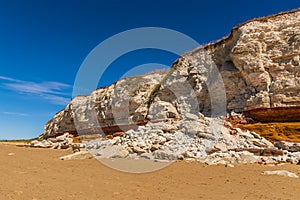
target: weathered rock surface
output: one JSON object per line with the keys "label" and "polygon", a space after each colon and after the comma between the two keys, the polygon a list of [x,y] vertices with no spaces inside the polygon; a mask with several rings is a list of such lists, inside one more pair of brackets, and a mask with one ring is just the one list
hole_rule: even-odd
{"label": "weathered rock surface", "polygon": [[300,143],[294,143],[283,141],[277,141],[279,142],[275,142],[274,144],[277,148],[285,150],[292,152],[300,152]]}
{"label": "weathered rock surface", "polygon": [[142,76],[121,79],[110,86],[97,89],[89,95],[76,97],[68,104],[66,108],[58,113],[46,125],[42,138],[50,138],[41,145],[49,146],[49,139],[67,132],[80,135],[91,134],[111,134],[117,132],[125,132],[124,135],[105,137],[86,142],[87,149],[98,157],[133,158],[144,158],[160,160],[195,159],[208,164],[255,163],[261,163],[274,164],[284,162],[299,163],[300,157],[299,152],[291,152],[289,147],[281,150],[254,132],[244,131],[233,127],[224,121],[225,114],[234,112],[243,113],[249,117],[262,122],[279,121],[300,121],[300,9],[288,12],[249,21],[234,28],[229,36],[213,43],[199,47],[179,57],[168,72],[164,71],[150,73]]}
{"label": "weathered rock surface", "polygon": [[[79,96],[74,98],[65,109],[58,113],[46,124],[43,136],[45,138],[68,132],[73,133],[80,132],[80,134],[103,131],[107,133],[133,128],[128,126],[138,122],[143,123],[149,120],[182,119],[184,113],[198,114],[199,113],[210,114],[214,106],[225,100],[225,111],[244,112],[251,117],[259,121],[295,121],[300,120],[300,30],[300,9],[289,12],[249,21],[234,28],[229,36],[217,42],[202,46],[183,55],[173,64],[170,72],[156,72],[142,76],[121,79],[110,86],[98,89],[86,96]],[[213,82],[218,71],[222,77],[225,89],[226,99],[219,92],[221,86]]]}
{"label": "weathered rock surface", "polygon": [[265,171],[261,174],[266,175],[276,175],[288,177],[295,178],[299,178],[298,175],[297,175],[294,173],[290,172],[286,170],[276,170],[274,171]]}
{"label": "weathered rock surface", "polygon": [[[203,47],[212,58],[212,59],[217,66],[222,76],[226,90],[227,102],[227,111],[244,112],[251,117],[259,121],[300,121],[300,70],[299,58],[300,54],[300,28],[299,24],[300,16],[300,10],[296,10],[291,12],[253,20],[240,25],[233,29],[230,36],[219,41]],[[198,97],[200,105],[200,109],[203,113],[211,106],[208,100],[209,94],[204,92],[206,75],[211,69],[211,65],[208,67],[203,67],[203,58],[206,62],[202,47],[189,52],[182,56],[174,66],[179,71],[180,75],[186,77],[196,91],[199,90]]]}
{"label": "weathered rock surface", "polygon": [[152,90],[154,89],[161,79],[165,76],[166,72],[160,71],[161,72],[151,73],[144,76],[140,76],[123,79],[114,83],[111,86],[97,89],[89,95],[76,97],[69,103],[65,109],[57,113],[52,120],[47,123],[42,137],[45,138],[51,137],[68,132],[72,134],[77,134],[77,132],[82,135],[87,133],[90,134],[102,132],[109,133],[136,128],[135,124],[144,123],[144,118],[148,111],[148,100]]}
{"label": "weathered rock surface", "polygon": [[76,152],[72,154],[60,157],[61,160],[81,160],[90,159],[94,157],[87,151],[79,151],[81,152]]}
{"label": "weathered rock surface", "polygon": [[[137,159],[142,158],[160,161],[168,161],[186,159],[196,160],[209,165],[242,163],[243,164],[252,163],[277,164],[287,162],[297,164],[300,160],[300,152],[294,153],[277,149],[274,145],[258,135],[248,131],[244,131],[235,128],[236,132],[233,136],[230,130],[224,127],[222,119],[214,118],[206,118],[207,121],[214,121],[214,129],[209,129],[210,123],[203,125],[207,130],[206,134],[200,133],[192,133],[184,127],[174,132],[167,132],[160,129],[157,124],[148,123],[146,126],[140,126],[136,131],[132,130],[127,131],[121,137],[119,136],[109,139],[102,138],[90,141],[85,143],[86,148],[94,155],[98,158],[120,158]],[[191,130],[195,129],[191,126]]]}
{"label": "weathered rock surface", "polygon": [[67,132],[62,135],[56,137],[45,139],[41,141],[35,140],[31,141],[28,146],[30,147],[37,148],[45,148],[60,149],[64,149],[73,148],[71,149],[75,152],[80,151],[80,149],[84,148],[84,144],[74,142],[73,139],[73,135],[71,135],[71,134]]}
{"label": "weathered rock surface", "polygon": [[234,126],[242,129],[243,130],[248,130],[252,132],[255,132],[272,142],[281,141],[285,141],[293,143],[300,143],[300,121],[298,122],[282,122],[262,123],[255,123],[241,124],[238,120],[238,125],[236,122],[232,122]]}

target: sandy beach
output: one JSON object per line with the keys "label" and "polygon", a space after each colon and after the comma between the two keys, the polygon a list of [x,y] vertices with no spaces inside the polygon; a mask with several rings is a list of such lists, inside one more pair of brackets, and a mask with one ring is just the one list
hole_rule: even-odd
{"label": "sandy beach", "polygon": [[284,169],[300,175],[300,166],[287,164],[280,166],[246,165],[237,165],[233,168],[229,168],[222,166],[208,166],[195,162],[178,161],[165,168],[151,173],[135,174],[126,173],[114,170],[104,165],[96,159],[63,161],[58,158],[72,152],[68,150],[35,149],[20,147],[16,147],[15,144],[0,143],[0,171],[1,175],[0,186],[0,199],[18,199],[34,200],[45,199],[49,200],[56,199],[78,199],[82,200],[105,199],[273,199],[298,199],[300,194],[300,179],[278,176],[274,175],[268,176],[260,174],[266,170],[271,170]]}

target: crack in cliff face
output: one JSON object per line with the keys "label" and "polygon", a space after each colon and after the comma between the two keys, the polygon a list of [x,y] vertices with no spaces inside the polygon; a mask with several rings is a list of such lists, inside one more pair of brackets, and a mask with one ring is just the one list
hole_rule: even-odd
{"label": "crack in cliff face", "polygon": [[[218,68],[224,82],[226,90],[227,102],[227,111],[229,112],[233,111],[238,112],[242,112],[245,106],[244,101],[242,96],[247,95],[247,89],[241,89],[248,87],[247,81],[242,74],[243,71],[241,67],[238,68],[235,63],[231,56],[233,49],[239,40],[240,36],[242,33],[238,28],[234,28],[231,33],[228,37],[219,41],[215,44],[210,44],[204,47],[207,51]],[[236,102],[240,102],[239,104]],[[205,95],[208,96],[210,95]]]}
{"label": "crack in cliff face", "polygon": [[171,68],[169,71],[158,84],[156,84],[152,90],[150,92],[147,99],[149,99],[146,102],[147,107],[147,111],[145,117],[146,121],[147,119],[148,114],[149,116],[149,110],[151,105],[154,101],[154,100],[161,88],[163,83],[165,82],[176,69],[173,66],[175,66],[177,64],[178,60],[176,60],[173,64]]}
{"label": "crack in cliff face", "polygon": [[[264,68],[267,72],[269,76],[270,80],[270,84],[267,85],[267,91],[271,94],[272,92],[270,88],[273,83],[274,83],[274,79],[271,73],[270,74],[270,70],[269,67],[264,67]],[[272,108],[273,107],[272,98],[270,94],[269,97],[269,107]]]}

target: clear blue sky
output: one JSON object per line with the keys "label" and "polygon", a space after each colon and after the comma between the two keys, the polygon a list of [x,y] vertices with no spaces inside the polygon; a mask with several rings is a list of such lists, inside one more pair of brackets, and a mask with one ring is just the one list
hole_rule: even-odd
{"label": "clear blue sky", "polygon": [[[0,95],[0,139],[29,138],[35,137],[42,133],[45,124],[55,113],[63,108],[71,97],[72,87],[78,69],[88,53],[102,41],[115,34],[129,29],[149,26],[169,28],[183,33],[193,38],[201,44],[216,40],[228,34],[233,26],[252,18],[264,16],[300,7],[300,0],[286,0],[282,1],[266,0],[182,0],[148,0],[143,1],[117,0],[80,1],[76,0],[12,0],[0,2]],[[145,63],[153,62],[171,65],[177,56],[156,50],[150,50],[143,52],[137,51],[121,57],[107,70],[106,75],[99,85],[107,85],[119,78],[123,74],[116,74],[116,70],[125,72],[127,67]]]}

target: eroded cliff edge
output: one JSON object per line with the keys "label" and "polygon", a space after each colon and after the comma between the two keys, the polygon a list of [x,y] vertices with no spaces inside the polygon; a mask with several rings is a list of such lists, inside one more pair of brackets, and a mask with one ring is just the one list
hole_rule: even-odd
{"label": "eroded cliff edge", "polygon": [[179,57],[174,63],[169,72],[155,72],[141,76],[122,79],[107,87],[97,89],[89,95],[76,97],[68,104],[66,108],[58,113],[46,124],[43,137],[46,138],[68,132],[76,134],[99,133],[97,132],[111,133],[134,128],[135,124],[144,124],[150,121],[164,121],[172,124],[185,118],[187,113],[211,115],[211,98],[219,99],[220,103],[224,100],[222,96],[209,92],[209,88],[218,89],[219,87],[209,75],[212,71],[212,66],[216,67],[221,74],[225,89],[226,99],[226,112],[244,113],[257,121],[300,121],[300,9],[291,11],[248,21],[234,28],[229,36],[210,44],[199,47]]}

